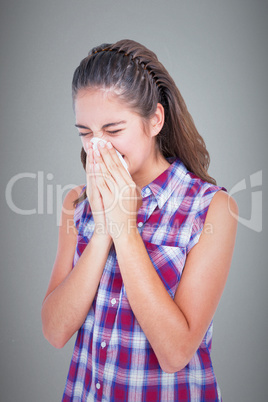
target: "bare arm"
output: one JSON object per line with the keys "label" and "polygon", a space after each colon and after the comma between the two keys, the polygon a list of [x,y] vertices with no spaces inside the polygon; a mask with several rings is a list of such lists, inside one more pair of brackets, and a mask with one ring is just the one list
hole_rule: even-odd
{"label": "bare arm", "polygon": [[97,235],[94,233],[90,241],[73,269],[72,265],[77,239],[77,232],[74,226],[70,228],[70,222],[73,222],[73,215],[74,213],[73,202],[77,197],[78,193],[81,188],[77,188],[70,191],[65,198],[63,205],[61,225],[59,231],[58,250],[47,292],[44,299],[42,307],[42,315],[43,331],[44,335],[51,344],[56,347],[61,348],[82,325],[88,313],[97,290],[99,283],[111,244],[111,238],[104,235]]}
{"label": "bare arm", "polygon": [[[150,260],[141,237],[136,231],[126,234],[114,239],[119,264],[130,305],[135,315],[155,352],[162,369],[167,372],[175,372],[180,370],[188,363],[199,346],[216,310],[228,276],[235,240],[237,222],[233,217],[228,208],[228,195],[221,191],[214,195],[208,211],[205,224],[209,222],[214,232],[207,234],[203,232],[198,242],[188,254],[183,273],[174,300],[170,297]],[[237,206],[232,198],[230,204],[233,211],[237,213]]]}

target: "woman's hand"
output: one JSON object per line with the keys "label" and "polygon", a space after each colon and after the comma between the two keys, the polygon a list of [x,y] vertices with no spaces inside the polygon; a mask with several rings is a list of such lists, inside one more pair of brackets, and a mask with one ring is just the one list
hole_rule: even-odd
{"label": "woman's hand", "polygon": [[94,162],[94,158],[92,144],[90,143],[87,148],[86,171],[87,183],[86,192],[89,202],[94,221],[95,225],[95,229],[94,233],[100,235],[105,235],[111,238],[107,230],[103,203],[102,196],[96,184],[96,177],[98,177],[99,173],[96,169],[96,165]]}
{"label": "woman's hand", "polygon": [[132,232],[137,230],[136,224],[137,214],[140,199],[138,190],[135,183],[123,166],[116,152],[111,143],[100,142],[98,145],[98,150],[95,151],[94,156],[96,162],[95,169],[95,178],[97,187],[101,196],[104,208],[106,221],[106,227],[112,238],[118,238],[118,237]]}

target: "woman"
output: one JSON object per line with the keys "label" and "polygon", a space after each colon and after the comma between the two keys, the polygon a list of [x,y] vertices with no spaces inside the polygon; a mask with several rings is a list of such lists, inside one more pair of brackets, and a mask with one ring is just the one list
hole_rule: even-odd
{"label": "woman", "polygon": [[[42,309],[43,331],[50,343],[58,348],[62,348],[77,330],[78,334],[62,401],[221,401],[220,391],[214,373],[210,357],[213,317],[228,276],[235,240],[237,207],[224,188],[218,186],[208,174],[209,156],[202,138],[198,133],[178,89],[169,74],[151,51],[134,41],[122,40],[112,45],[105,44],[93,49],[75,71],[73,79],[73,100],[77,127],[82,140],[81,160],[86,171],[87,184],[70,191],[64,200],[57,256]],[[102,139],[93,150],[92,138]],[[129,171],[123,165],[116,151],[122,155]],[[76,226],[70,231],[70,219]]]}

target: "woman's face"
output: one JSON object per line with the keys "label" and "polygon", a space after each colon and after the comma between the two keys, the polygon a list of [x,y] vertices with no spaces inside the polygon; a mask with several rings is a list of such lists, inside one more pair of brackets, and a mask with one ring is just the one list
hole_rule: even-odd
{"label": "woman's face", "polygon": [[83,89],[78,92],[75,101],[75,106],[76,126],[79,131],[84,149],[86,150],[86,144],[94,137],[102,138],[107,141],[110,141],[115,148],[119,151],[124,158],[128,166],[129,171],[134,180],[137,177],[144,174],[155,158],[155,132],[150,124],[148,126],[148,132],[145,134],[141,117],[122,104],[111,91],[88,89]]}

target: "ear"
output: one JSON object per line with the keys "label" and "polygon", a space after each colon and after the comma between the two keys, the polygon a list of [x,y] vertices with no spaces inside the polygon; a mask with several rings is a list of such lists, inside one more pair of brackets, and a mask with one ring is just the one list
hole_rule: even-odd
{"label": "ear", "polygon": [[150,120],[151,135],[152,137],[158,135],[162,128],[164,124],[165,116],[164,107],[159,103],[158,102],[156,110],[153,116]]}

